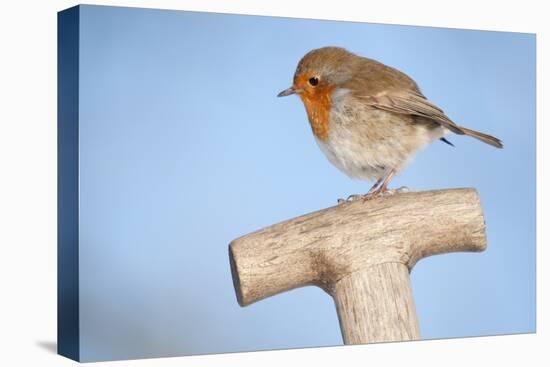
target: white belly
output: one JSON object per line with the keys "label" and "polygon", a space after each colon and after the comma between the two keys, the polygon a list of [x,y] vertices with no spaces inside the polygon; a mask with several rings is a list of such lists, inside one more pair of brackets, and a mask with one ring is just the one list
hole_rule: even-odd
{"label": "white belly", "polygon": [[446,131],[442,128],[428,128],[426,125],[415,123],[411,117],[390,113],[380,110],[371,110],[353,111],[343,108],[331,111],[328,139],[323,141],[316,137],[317,144],[331,163],[351,178],[374,181],[382,177],[392,169],[399,171],[411,160],[417,151],[433,141],[443,136]]}
{"label": "white belly", "polygon": [[351,139],[343,143],[336,144],[329,139],[325,142],[315,137],[317,143],[321,150],[330,162],[342,172],[354,179],[368,180],[375,181],[384,175],[387,171],[387,167],[382,162],[378,162],[371,156],[369,156],[367,150],[363,149],[359,146],[353,143]]}

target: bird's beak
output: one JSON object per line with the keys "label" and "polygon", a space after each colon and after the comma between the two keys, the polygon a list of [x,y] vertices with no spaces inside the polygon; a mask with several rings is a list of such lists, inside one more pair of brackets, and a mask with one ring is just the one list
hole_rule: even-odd
{"label": "bird's beak", "polygon": [[280,92],[277,96],[278,97],[282,97],[291,95],[296,93],[296,89],[295,91],[294,87],[290,87],[290,88],[284,90]]}

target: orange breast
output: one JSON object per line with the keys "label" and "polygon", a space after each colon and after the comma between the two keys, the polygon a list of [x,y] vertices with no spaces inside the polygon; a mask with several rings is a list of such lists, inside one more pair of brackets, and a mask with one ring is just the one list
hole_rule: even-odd
{"label": "orange breast", "polygon": [[302,93],[300,96],[305,106],[309,121],[313,132],[316,137],[323,141],[328,140],[329,128],[329,120],[331,108],[331,95],[333,88],[328,86],[324,87],[316,88],[313,93]]}

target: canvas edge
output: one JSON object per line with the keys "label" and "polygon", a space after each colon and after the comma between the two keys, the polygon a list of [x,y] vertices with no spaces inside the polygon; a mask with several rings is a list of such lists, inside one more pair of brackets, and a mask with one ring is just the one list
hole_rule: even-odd
{"label": "canvas edge", "polygon": [[57,98],[57,161],[58,167],[57,180],[57,215],[58,223],[57,232],[58,236],[57,245],[57,353],[68,358],[79,361],[80,357],[79,296],[79,163],[78,159],[79,139],[79,41],[80,7],[76,6],[57,13],[57,41],[58,45],[57,56],[58,87]]}

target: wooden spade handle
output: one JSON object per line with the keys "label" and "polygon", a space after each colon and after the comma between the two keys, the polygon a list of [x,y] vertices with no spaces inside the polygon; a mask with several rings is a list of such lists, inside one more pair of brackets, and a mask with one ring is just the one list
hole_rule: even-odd
{"label": "wooden spade handle", "polygon": [[229,246],[231,268],[238,302],[243,306],[284,291],[307,285],[318,285],[334,298],[345,343],[358,343],[418,339],[419,333],[409,281],[409,272],[418,260],[430,255],[461,251],[483,251],[486,247],[485,224],[478,194],[474,189],[451,189],[444,190],[398,194],[364,202],[360,200],[329,208],[279,223],[236,239]]}

